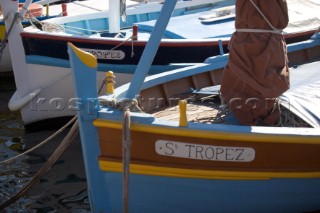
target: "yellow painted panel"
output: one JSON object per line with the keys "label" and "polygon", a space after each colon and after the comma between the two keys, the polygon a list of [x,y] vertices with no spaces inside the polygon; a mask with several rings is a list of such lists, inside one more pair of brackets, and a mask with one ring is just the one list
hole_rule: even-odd
{"label": "yellow painted panel", "polygon": [[2,25],[1,23],[0,28],[0,40],[2,40],[4,38],[6,30],[5,25]]}
{"label": "yellow painted panel", "polygon": [[[147,175],[158,176],[175,177],[186,178],[209,179],[237,180],[262,180],[274,178],[320,178],[320,172],[262,172],[224,171],[203,170],[187,169],[168,167],[163,167],[144,165],[130,164],[130,173],[134,174]],[[99,160],[99,165],[101,170],[111,172],[122,172],[123,167],[122,163],[116,162],[107,161]]]}

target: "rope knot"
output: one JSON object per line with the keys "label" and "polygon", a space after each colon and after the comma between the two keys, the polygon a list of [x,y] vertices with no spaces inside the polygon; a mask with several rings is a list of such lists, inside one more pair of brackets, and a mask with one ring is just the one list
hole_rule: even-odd
{"label": "rope knot", "polygon": [[99,104],[102,106],[114,109],[120,108],[118,106],[118,103],[115,98],[111,99],[99,98]]}
{"label": "rope knot", "polygon": [[123,111],[127,110],[128,109],[132,112],[141,112],[141,110],[138,105],[138,101],[135,99],[129,99],[125,98],[123,99],[122,99],[118,102],[119,106],[118,104],[118,109],[122,110]]}

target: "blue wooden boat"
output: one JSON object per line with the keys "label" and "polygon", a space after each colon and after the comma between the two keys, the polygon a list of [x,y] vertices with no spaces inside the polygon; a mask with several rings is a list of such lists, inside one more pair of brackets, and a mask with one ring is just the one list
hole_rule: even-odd
{"label": "blue wooden boat", "polygon": [[[116,86],[129,82],[143,52],[151,32],[155,25],[155,19],[159,14],[162,4],[155,2],[136,6],[128,7],[126,13],[126,21],[119,19],[120,32],[112,33],[108,30],[111,24],[108,12],[98,12],[75,16],[57,18],[42,22],[43,29],[28,28],[22,29],[17,27],[11,34],[12,46],[12,51],[15,59],[14,68],[17,91],[9,103],[9,110],[20,110],[26,129],[38,129],[69,118],[75,114],[73,110],[75,97],[72,85],[69,57],[67,53],[67,42],[72,42],[80,48],[92,53],[98,57],[99,80],[98,84],[102,84],[102,80],[107,70],[112,70],[117,73]],[[233,10],[224,6],[233,4],[235,0],[195,0],[191,1],[179,1],[174,11],[148,74],[155,74],[172,69],[188,66],[203,62],[206,58],[214,55],[226,53],[229,39],[234,30],[234,14],[226,15]],[[302,13],[302,8],[315,11],[320,4],[316,2],[311,6],[300,0],[290,0],[291,22],[289,27],[284,31],[288,43],[304,40],[310,37],[318,27],[318,13]],[[137,37],[133,34],[135,28],[131,28],[133,24],[138,24]],[[185,25],[185,20],[188,20],[188,26],[193,30],[188,30]],[[24,52],[19,51],[24,48]]]}
{"label": "blue wooden boat", "polygon": [[[208,113],[213,117],[213,104],[205,104],[205,99],[212,103],[217,94],[216,87],[220,84],[223,70],[228,61],[228,54],[209,58],[202,64],[170,71],[145,78],[160,41],[161,36],[167,24],[168,14],[161,13],[156,26],[157,33],[152,35],[130,84],[113,89],[113,76],[110,72],[106,95],[98,97],[97,93],[96,74],[98,63],[94,56],[69,43],[69,51],[78,103],[78,117],[90,199],[92,211],[99,212],[304,212],[320,210],[320,160],[319,156],[320,142],[320,117],[317,107],[305,106],[305,116],[299,117],[307,126],[250,126],[240,125],[230,114],[223,117],[222,123],[202,122],[194,117],[195,112],[201,116]],[[294,85],[284,96],[295,102],[298,94],[310,102],[319,103],[319,82],[320,36],[318,32],[309,40],[288,45],[288,55],[291,66],[292,77],[297,80]],[[176,2],[171,0],[164,3],[165,11],[172,11]],[[301,105],[292,104],[293,108],[302,109]],[[202,96],[209,93],[210,97]],[[307,93],[305,87],[309,88]]]}

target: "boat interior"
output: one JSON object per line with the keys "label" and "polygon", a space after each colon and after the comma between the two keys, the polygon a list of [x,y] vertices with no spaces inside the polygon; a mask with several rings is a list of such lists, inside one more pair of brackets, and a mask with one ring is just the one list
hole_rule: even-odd
{"label": "boat interior", "polygon": [[[178,104],[179,100],[185,100],[188,102],[187,107],[187,117],[189,122],[204,123],[219,123],[237,125],[239,124],[229,111],[220,96],[220,85],[222,77],[223,67],[216,69],[206,72],[201,72],[195,75],[186,75],[185,77],[170,81],[164,81],[163,83],[143,89],[137,99],[140,107],[143,112],[149,113],[160,119],[172,121],[178,121],[180,117]],[[320,104],[320,100],[318,95],[320,91],[320,77],[319,73],[320,61],[320,45],[314,47],[288,53],[290,64],[290,89],[279,98],[279,104],[281,111],[281,122],[276,126],[297,127],[320,127],[320,115],[316,104]],[[173,75],[178,76],[183,73],[182,69],[180,74],[175,71],[170,71]],[[217,56],[212,60],[224,60],[222,56]],[[169,78],[167,73],[164,79]],[[161,79],[160,74],[156,78]]]}
{"label": "boat interior", "polygon": [[[160,13],[160,10],[150,12],[142,7],[140,12],[133,12],[132,8],[128,8],[125,18],[120,20],[120,24],[121,32],[116,34],[109,34],[109,20],[104,13],[99,13],[86,15],[86,18],[75,18],[68,22],[68,17],[58,18],[53,20],[49,20],[45,22],[41,22],[39,26],[35,28],[29,28],[25,30],[33,32],[36,30],[41,30],[46,32],[65,33],[67,34],[84,35],[92,37],[130,37],[132,34],[132,25],[138,25],[146,22],[146,25],[154,25],[155,22],[152,22],[152,20],[156,20]],[[234,6],[228,6],[233,4],[235,0],[228,0],[209,4],[205,4],[201,5],[175,9],[172,15],[173,17],[184,16],[188,16],[194,14],[198,14],[197,18],[207,19],[211,19],[217,14],[220,16],[222,16],[233,11],[234,13]],[[149,30],[146,30],[146,35],[150,36]],[[230,12],[220,12],[228,10]],[[201,21],[205,21],[198,19]],[[143,26],[144,24],[140,25]]]}
{"label": "boat interior", "polygon": [[[223,40],[229,38],[235,30],[234,24],[235,10],[234,6],[231,1],[225,1],[212,4],[206,4],[202,6],[176,9],[173,13],[163,37],[165,39],[211,39],[215,38]],[[42,30],[46,32],[52,32],[64,34],[69,34],[101,38],[123,38],[130,39],[133,34],[132,25],[138,26],[138,39],[148,39],[154,27],[160,11],[155,12],[131,14],[129,9],[125,18],[120,20],[120,25],[121,31],[118,33],[109,33],[109,19],[102,14],[101,16],[97,14],[80,19],[74,19],[74,21],[65,21],[61,18],[50,20],[43,22],[39,25]],[[315,10],[320,3],[313,0],[304,1],[298,0],[291,0],[288,4],[290,21],[286,29],[284,30],[285,34],[293,34],[299,32],[305,33],[309,31],[313,32],[319,28],[320,14]],[[34,28],[29,28],[25,31],[34,31]],[[186,19],[188,20],[188,25],[184,24]]]}

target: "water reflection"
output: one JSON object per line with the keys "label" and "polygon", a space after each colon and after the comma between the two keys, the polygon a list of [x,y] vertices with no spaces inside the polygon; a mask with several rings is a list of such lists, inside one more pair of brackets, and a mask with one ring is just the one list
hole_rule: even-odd
{"label": "water reflection", "polygon": [[[21,198],[10,206],[3,211],[5,212],[89,212],[90,210],[87,193],[86,179],[83,164],[82,153],[79,136],[78,136],[61,158],[55,164],[46,175]],[[10,112],[6,106],[15,89],[13,77],[9,75],[0,76],[0,162],[10,158],[36,145],[55,132],[53,131],[45,131],[29,133],[25,131],[19,112]],[[18,192],[22,187],[26,185],[39,170],[47,160],[66,134],[68,129],[52,141],[27,155],[20,157],[12,162],[6,164],[0,163],[0,203],[2,203]]]}

